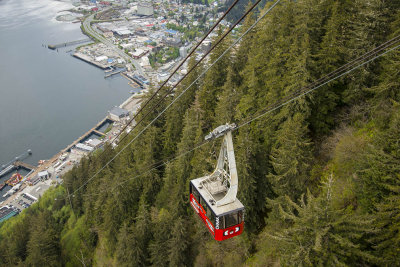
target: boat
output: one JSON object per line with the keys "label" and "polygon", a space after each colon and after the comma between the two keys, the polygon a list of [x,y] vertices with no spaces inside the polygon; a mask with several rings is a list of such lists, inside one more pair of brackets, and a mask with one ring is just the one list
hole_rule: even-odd
{"label": "boat", "polygon": [[20,182],[23,178],[18,172],[14,174],[13,174],[10,179],[8,179],[5,183],[11,186],[14,186]]}

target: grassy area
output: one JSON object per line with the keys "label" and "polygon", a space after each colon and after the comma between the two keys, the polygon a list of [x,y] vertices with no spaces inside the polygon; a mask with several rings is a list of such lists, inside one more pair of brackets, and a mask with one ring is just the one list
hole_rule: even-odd
{"label": "grassy area", "polygon": [[113,124],[110,124],[106,129],[104,132],[106,134],[110,131],[112,130]]}

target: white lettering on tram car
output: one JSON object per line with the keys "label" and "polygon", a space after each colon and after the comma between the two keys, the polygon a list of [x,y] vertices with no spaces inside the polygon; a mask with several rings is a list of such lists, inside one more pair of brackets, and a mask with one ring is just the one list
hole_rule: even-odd
{"label": "white lettering on tram car", "polygon": [[216,224],[215,228],[218,229],[219,229],[219,217],[216,217]]}
{"label": "white lettering on tram car", "polygon": [[211,231],[214,232],[214,228],[211,223],[210,223],[208,219],[206,219],[206,221]]}

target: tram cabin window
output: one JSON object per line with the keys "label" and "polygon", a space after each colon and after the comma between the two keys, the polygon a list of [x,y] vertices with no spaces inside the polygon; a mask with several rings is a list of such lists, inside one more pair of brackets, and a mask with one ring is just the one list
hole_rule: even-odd
{"label": "tram cabin window", "polygon": [[209,218],[213,225],[215,225],[215,219],[216,217],[212,210],[207,206],[206,209],[206,216]]}
{"label": "tram cabin window", "polygon": [[241,223],[243,220],[243,211],[240,211],[225,215],[222,218],[222,227],[225,229]]}
{"label": "tram cabin window", "polygon": [[198,203],[200,199],[200,196],[198,192],[194,187],[195,186],[191,185],[191,191],[194,197],[197,201]]}
{"label": "tram cabin window", "polygon": [[207,208],[207,205],[205,201],[201,196],[200,198],[200,202],[201,206],[204,208],[205,212]]}

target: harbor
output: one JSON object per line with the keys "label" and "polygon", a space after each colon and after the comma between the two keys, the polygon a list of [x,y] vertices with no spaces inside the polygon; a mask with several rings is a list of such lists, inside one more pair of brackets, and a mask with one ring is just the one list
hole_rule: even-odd
{"label": "harbor", "polygon": [[[80,162],[81,158],[103,147],[106,142],[112,142],[130,120],[140,106],[142,99],[132,95],[120,105],[115,107],[108,112],[107,116],[73,142],[60,151],[48,160],[39,160],[38,166],[34,166],[21,160],[33,155],[31,149],[16,157],[7,164],[2,165],[0,175],[0,209],[1,213],[0,220],[5,220],[17,214],[37,201],[44,192],[53,185],[62,183],[62,176]],[[125,131],[129,132],[132,128],[128,126]],[[112,143],[113,147],[117,144]]]}
{"label": "harbor", "polygon": [[47,46],[48,48],[52,50],[56,50],[58,48],[64,47],[71,46],[84,43],[90,42],[93,41],[89,38],[87,38],[83,39],[74,41],[67,42],[51,45],[51,44]]}

